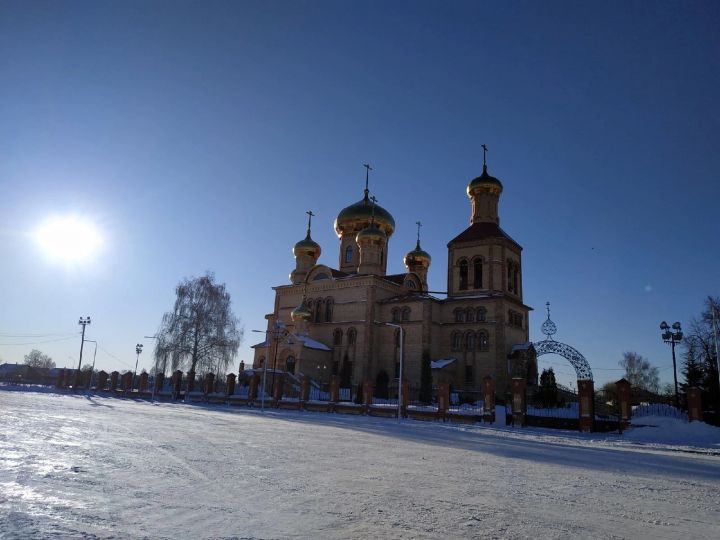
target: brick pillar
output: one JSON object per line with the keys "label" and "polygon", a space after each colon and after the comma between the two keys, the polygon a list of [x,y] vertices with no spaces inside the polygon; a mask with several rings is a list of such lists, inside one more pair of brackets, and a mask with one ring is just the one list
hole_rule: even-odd
{"label": "brick pillar", "polygon": [[628,425],[631,419],[632,412],[631,405],[631,387],[629,382],[623,378],[615,383],[617,396],[617,403],[619,414],[619,420],[622,425],[621,428]]}
{"label": "brick pillar", "polygon": [[301,381],[301,387],[300,402],[306,402],[309,400],[310,390],[310,377],[304,374]]}
{"label": "brick pillar", "polygon": [[182,379],[183,371],[177,370],[173,373],[171,382],[172,384],[172,388],[173,398],[176,399],[179,397],[181,390],[182,383]]}
{"label": "brick pillar", "polygon": [[408,381],[403,381],[402,386],[402,394],[401,415],[403,418],[407,418],[407,410],[409,403],[410,386]]}
{"label": "brick pillar", "polygon": [[203,388],[203,394],[206,396],[214,391],[214,385],[215,375],[212,373],[207,373],[204,379]]}
{"label": "brick pillar", "polygon": [[139,392],[144,392],[147,390],[148,382],[148,377],[149,377],[147,372],[142,372],[139,379]]}
{"label": "brick pillar", "polygon": [[63,388],[67,388],[70,386],[72,378],[73,378],[74,370],[66,369],[64,371]]}
{"label": "brick pillar", "polygon": [[702,422],[701,390],[696,387],[690,387],[686,389],[688,411],[688,415],[690,422],[694,421],[698,421]]}
{"label": "brick pillar", "polygon": [[130,391],[131,390],[132,382],[132,378],[133,376],[131,372],[127,372],[122,375],[121,380],[121,389],[126,392]]}
{"label": "brick pillar", "polygon": [[274,400],[276,403],[282,400],[284,385],[284,380],[285,378],[284,373],[277,373],[275,376],[276,380],[275,381],[275,385],[273,395]]}
{"label": "brick pillar", "polygon": [[339,402],[340,378],[336,375],[332,375],[330,379],[330,402],[335,403]]}
{"label": "brick pillar", "polygon": [[449,407],[449,401],[450,387],[449,383],[445,382],[439,384],[438,389],[437,404],[438,402],[438,417],[442,418],[444,419],[446,414]]}
{"label": "brick pillar", "polygon": [[236,384],[236,375],[233,373],[231,373],[227,375],[226,386],[226,396],[230,396],[234,395],[235,388]]}
{"label": "brick pillar", "polygon": [[585,432],[590,432],[594,431],[594,418],[595,414],[594,391],[594,384],[592,380],[578,380],[579,416],[579,423],[580,431]]}
{"label": "brick pillar", "polygon": [[483,380],[483,422],[495,423],[495,399],[496,401],[495,390],[496,384],[494,379],[488,375]]}
{"label": "brick pillar", "polygon": [[101,391],[106,389],[106,388],[108,381],[108,373],[103,370],[98,373],[98,375],[97,390]]}
{"label": "brick pillar", "polygon": [[526,391],[526,380],[520,376],[512,379],[511,383],[512,395],[512,420],[514,426],[524,426],[525,422],[525,417],[527,412]]}
{"label": "brick pillar", "polygon": [[363,386],[363,406],[365,414],[369,413],[370,404],[371,406],[374,394],[374,382],[368,379],[364,381]]}
{"label": "brick pillar", "polygon": [[55,386],[59,389],[63,387],[64,380],[65,376],[65,369],[59,369],[57,373],[56,382]]}
{"label": "brick pillar", "polygon": [[116,390],[118,386],[119,372],[115,371],[114,370],[111,374],[110,383],[110,388],[111,392]]}
{"label": "brick pillar", "polygon": [[154,383],[154,389],[156,393],[158,393],[162,390],[164,381],[164,377],[165,378],[163,373],[156,373]]}
{"label": "brick pillar", "polygon": [[257,373],[253,373],[253,374],[250,378],[249,384],[248,401],[251,403],[257,399],[259,382],[259,377]]}
{"label": "brick pillar", "polygon": [[194,371],[190,371],[187,373],[186,388],[187,393],[191,393],[194,389],[195,383],[195,375],[196,375]]}

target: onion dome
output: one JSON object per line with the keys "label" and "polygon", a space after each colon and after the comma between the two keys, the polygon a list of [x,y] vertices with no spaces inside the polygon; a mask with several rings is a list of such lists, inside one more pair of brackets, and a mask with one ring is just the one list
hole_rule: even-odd
{"label": "onion dome", "polygon": [[425,251],[421,249],[419,240],[418,239],[415,249],[407,253],[404,258],[404,264],[408,269],[419,266],[426,268],[430,266],[431,262],[431,258],[430,254]]}
{"label": "onion dome", "polygon": [[498,195],[502,192],[503,188],[502,184],[500,180],[488,174],[486,165],[484,163],[483,167],[483,171],[481,175],[471,180],[467,187],[467,193],[470,198],[477,192],[484,191]]}
{"label": "onion dome", "polygon": [[383,231],[387,237],[391,236],[395,229],[395,221],[391,214],[386,210],[380,206],[371,202],[368,196],[369,192],[366,188],[364,198],[360,201],[342,209],[335,220],[334,228],[338,236],[349,233],[356,233],[368,228],[373,220],[373,206],[374,208],[374,221],[377,227]]}
{"label": "onion dome", "polygon": [[293,248],[293,254],[296,258],[305,255],[310,256],[315,259],[319,259],[321,252],[321,246],[313,240],[312,240],[309,229],[306,236],[306,238],[296,243]]}
{"label": "onion dome", "polygon": [[300,305],[294,309],[291,313],[291,318],[293,322],[297,322],[301,320],[309,321],[312,317],[312,313],[305,301],[304,296]]}
{"label": "onion dome", "polygon": [[357,244],[361,245],[373,243],[386,243],[388,236],[380,226],[375,222],[371,222],[369,226],[366,227],[357,233],[356,240]]}

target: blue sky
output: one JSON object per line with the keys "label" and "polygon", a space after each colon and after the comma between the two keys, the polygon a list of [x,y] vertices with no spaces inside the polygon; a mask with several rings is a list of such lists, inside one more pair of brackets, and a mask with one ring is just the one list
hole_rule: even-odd
{"label": "blue sky", "polygon": [[[291,246],[304,235],[306,209],[315,211],[313,236],[324,248],[320,262],[336,266],[338,243],[331,225],[338,210],[362,197],[365,161],[374,165],[370,189],[395,218],[398,228],[390,243],[389,272],[403,272],[402,255],[414,246],[415,220],[423,221],[423,247],[434,256],[429,278],[431,290],[445,290],[447,242],[467,226],[470,210],[464,187],[482,169],[481,143],[489,145],[488,167],[506,186],[500,204],[501,226],[523,246],[524,294],[531,307],[531,340],[539,339],[545,301],[551,301],[558,337],[587,356],[598,383],[619,378],[616,364],[625,350],[639,351],[660,368],[663,381],[672,381],[670,349],[659,340],[659,321],[686,321],[700,312],[704,296],[718,293],[720,255],[717,250],[720,156],[717,145],[720,122],[720,4],[713,2],[174,2],[0,2],[0,287],[0,359],[18,362],[33,347],[49,353],[60,366],[78,362],[77,317],[92,315],[87,337],[99,341],[98,367],[132,369],[136,342],[146,343],[140,366],[150,366],[153,333],[173,301],[178,280],[212,270],[227,286],[247,334],[238,359],[251,360],[252,329],[263,329],[274,298],[270,286],[285,283],[294,264]],[[94,260],[70,267],[42,254],[31,233],[48,215],[81,214],[99,225],[106,242]],[[560,357],[542,357],[541,363],[572,379],[572,369]]]}

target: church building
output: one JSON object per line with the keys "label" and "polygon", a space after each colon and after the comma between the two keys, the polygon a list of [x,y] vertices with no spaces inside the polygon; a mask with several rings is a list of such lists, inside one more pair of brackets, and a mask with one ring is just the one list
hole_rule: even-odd
{"label": "church building", "polygon": [[448,381],[456,392],[480,390],[484,376],[494,377],[499,393],[507,389],[511,376],[525,376],[530,384],[537,384],[537,363],[529,341],[528,316],[530,308],[523,303],[521,246],[499,227],[498,205],[503,189],[501,181],[490,175],[484,162],[482,174],[469,182],[466,189],[470,204],[470,225],[448,242],[447,287],[445,293],[429,292],[427,278],[432,256],[421,248],[419,232],[416,246],[404,255],[405,273],[387,275],[390,240],[396,227],[391,213],[375,203],[368,190],[367,175],[363,199],[341,210],[333,224],[339,240],[337,268],[317,263],[322,249],[311,237],[311,211],[306,236],[292,247],[295,260],[289,284],[276,286],[274,309],[268,316],[267,340],[255,345],[254,368],[266,367],[309,376],[319,383],[328,383],[332,375],[339,375],[341,388],[354,388],[369,378],[379,387],[397,388],[400,369],[400,326],[403,331],[403,378],[409,382],[411,399],[418,399],[423,362],[431,367],[433,386]]}

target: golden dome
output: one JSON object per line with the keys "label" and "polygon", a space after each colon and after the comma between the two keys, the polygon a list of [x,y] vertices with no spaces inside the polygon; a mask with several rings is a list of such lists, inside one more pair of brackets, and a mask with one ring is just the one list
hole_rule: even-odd
{"label": "golden dome", "polygon": [[296,243],[293,248],[293,254],[296,258],[303,255],[308,255],[314,258],[314,259],[318,259],[321,253],[321,246],[311,239],[310,232],[308,231],[306,238]]}
{"label": "golden dome", "polygon": [[420,266],[427,268],[431,265],[431,258],[430,254],[425,251],[421,249],[419,239],[415,249],[407,253],[404,258],[404,263],[406,268],[410,269],[411,267]]}
{"label": "golden dome", "polygon": [[291,318],[293,322],[297,322],[301,320],[309,321],[312,317],[312,313],[305,302],[304,296],[300,305],[291,312]]}
{"label": "golden dome", "polygon": [[[368,228],[373,218],[373,205],[368,196],[368,191],[366,188],[364,199],[341,210],[336,219],[334,225],[336,233],[340,238],[343,234],[352,233],[356,233]],[[380,206],[376,204],[374,206],[374,223],[389,237],[393,234],[395,227],[395,223],[391,214]]]}
{"label": "golden dome", "polygon": [[360,245],[365,244],[369,244],[374,242],[379,243],[386,243],[388,236],[375,222],[371,222],[370,225],[358,232],[356,238],[356,242]]}
{"label": "golden dome", "polygon": [[483,165],[483,170],[482,175],[470,181],[467,187],[467,193],[470,198],[478,191],[485,191],[498,196],[502,193],[503,187],[500,180],[488,174],[486,165]]}

